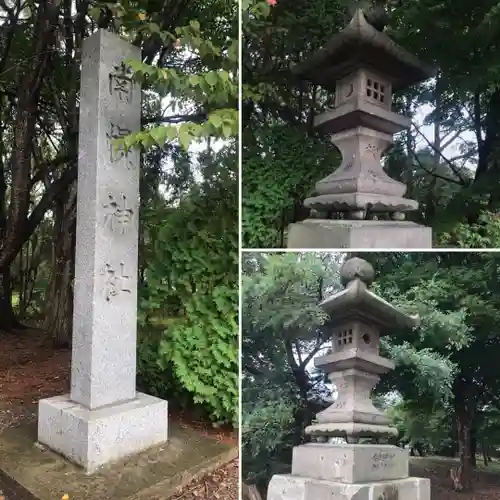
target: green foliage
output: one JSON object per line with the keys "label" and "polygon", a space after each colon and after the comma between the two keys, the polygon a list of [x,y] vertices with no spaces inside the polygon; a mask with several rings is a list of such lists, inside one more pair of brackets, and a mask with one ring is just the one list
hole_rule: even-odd
{"label": "green foliage", "polygon": [[[297,443],[297,429],[295,419],[295,415],[298,409],[297,402],[290,398],[290,394],[281,390],[268,390],[263,392],[259,386],[259,393],[252,402],[244,403],[242,422],[242,446],[241,451],[244,474],[244,480],[250,483],[265,486],[270,477],[275,474],[290,473],[291,453],[293,445]],[[250,386],[254,381],[249,381]]]}
{"label": "green foliage", "polygon": [[[224,15],[228,16],[225,32],[214,34],[202,26],[198,20],[192,19],[187,26],[177,26],[173,32],[164,30],[147,14],[139,12],[136,17],[140,20],[135,29],[138,35],[147,35],[159,38],[165,46],[174,46],[176,51],[183,55],[186,63],[178,68],[156,66],[141,61],[129,60],[124,63],[133,73],[134,79],[142,84],[144,89],[151,88],[161,96],[167,96],[171,101],[172,111],[194,104],[205,114],[205,118],[201,123],[189,122],[179,125],[155,125],[131,134],[122,141],[127,148],[141,146],[148,149],[155,145],[162,147],[167,143],[176,139],[186,151],[195,140],[205,139],[209,137],[228,139],[236,136],[238,132],[238,112],[236,108],[238,97],[237,71],[238,67],[237,6],[234,2],[221,3]],[[193,54],[197,60],[197,64],[189,64]]]}
{"label": "green foliage", "polygon": [[160,397],[170,394],[176,390],[176,378],[158,363],[159,339],[159,335],[153,335],[150,330],[149,335],[140,335],[138,339],[137,360],[138,387],[145,388],[153,395]]}
{"label": "green foliage", "polygon": [[[242,277],[242,292],[244,297],[245,308],[244,321],[251,329],[256,327],[284,333],[290,331],[294,332],[294,338],[298,329],[305,332],[314,331],[323,323],[326,318],[324,311],[318,306],[318,298],[322,293],[321,284],[327,277],[321,261],[315,254],[306,255],[298,262],[295,254],[279,254],[266,256],[265,266],[261,274]],[[273,308],[268,307],[272,302]]]}
{"label": "green foliage", "polygon": [[162,368],[169,368],[182,385],[191,393],[195,402],[205,405],[214,421],[237,424],[238,404],[238,254],[236,168],[236,156],[233,148],[225,148],[219,153],[204,157],[204,181],[191,189],[189,195],[174,209],[167,207],[145,212],[151,259],[147,266],[141,305],[142,317],[146,327],[152,323],[151,318],[176,314],[170,320],[159,344],[159,363]]}
{"label": "green foliage", "polygon": [[450,407],[445,407],[435,408],[431,414],[420,406],[402,400],[389,408],[387,413],[392,419],[393,423],[398,430],[400,439],[411,444],[417,442],[425,448],[428,453],[437,454],[447,447],[451,447],[450,438],[452,425]]}
{"label": "green foliage", "polygon": [[244,143],[243,159],[242,214],[243,246],[250,248],[264,248],[283,247],[285,227],[294,220],[296,207],[301,205],[303,199],[309,195],[319,171],[325,174],[332,170],[332,164],[338,163],[338,156],[327,142],[306,137],[304,129],[287,126],[264,126],[252,130],[253,137]]}
{"label": "green foliage", "polygon": [[290,465],[292,447],[302,441],[305,424],[309,423],[314,412],[318,409],[315,401],[319,399],[318,392],[321,388],[313,382],[314,376],[306,371],[312,356],[323,346],[322,327],[326,316],[318,305],[325,290],[338,288],[338,259],[319,253],[303,254],[299,257],[295,254],[252,254],[243,255],[242,304],[242,369],[243,373],[242,390],[242,438],[243,476],[245,480],[258,484],[263,490],[272,474],[288,472]]}
{"label": "green foliage", "polygon": [[483,212],[480,216],[477,223],[470,224],[462,223],[457,224],[453,232],[445,232],[440,235],[438,245],[444,248],[454,247],[467,248],[498,248],[500,245],[500,218],[498,214],[489,212]]}

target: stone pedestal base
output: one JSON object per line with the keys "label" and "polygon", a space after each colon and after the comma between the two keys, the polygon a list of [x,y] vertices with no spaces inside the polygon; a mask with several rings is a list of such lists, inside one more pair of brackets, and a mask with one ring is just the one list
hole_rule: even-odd
{"label": "stone pedestal base", "polygon": [[308,219],[299,223],[291,224],[288,229],[288,237],[287,248],[306,249],[377,248],[403,249],[418,248],[432,248],[432,229],[409,221],[343,220]]}
{"label": "stone pedestal base", "polygon": [[84,468],[88,473],[92,473],[100,466],[127,456],[135,454],[167,441],[168,433],[168,407],[166,401],[146,394],[137,393],[137,397],[131,401],[94,410],[90,410],[72,401],[68,395],[39,400],[38,441]]}
{"label": "stone pedestal base", "polygon": [[391,445],[351,444],[326,444],[310,443],[305,445],[298,446],[293,449],[292,475],[274,475],[268,487],[267,500],[430,500],[430,479],[409,478],[409,451]]}
{"label": "stone pedestal base", "polygon": [[430,500],[430,480],[421,478],[413,478],[357,484],[349,484],[289,475],[276,475],[271,479],[268,489],[267,500]]}
{"label": "stone pedestal base", "polygon": [[352,444],[343,444],[310,443],[293,448],[292,475],[342,483],[363,483],[401,479],[406,479],[409,475],[409,451],[392,445]]}

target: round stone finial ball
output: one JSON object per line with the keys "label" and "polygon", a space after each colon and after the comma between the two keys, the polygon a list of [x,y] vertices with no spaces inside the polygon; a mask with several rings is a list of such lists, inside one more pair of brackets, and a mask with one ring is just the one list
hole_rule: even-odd
{"label": "round stone finial ball", "polygon": [[340,271],[341,282],[345,286],[352,281],[358,278],[368,286],[374,281],[375,276],[375,272],[372,265],[363,259],[355,257],[344,262]]}

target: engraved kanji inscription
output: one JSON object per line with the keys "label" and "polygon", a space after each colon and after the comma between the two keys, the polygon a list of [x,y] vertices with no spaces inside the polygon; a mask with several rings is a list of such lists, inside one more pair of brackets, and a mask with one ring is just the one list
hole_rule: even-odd
{"label": "engraved kanji inscription", "polygon": [[341,475],[341,469],[346,465],[348,461],[347,456],[345,453],[343,456],[336,459],[333,464],[334,470],[334,477],[340,477]]}
{"label": "engraved kanji inscription", "polygon": [[367,153],[371,153],[375,159],[376,157],[377,159],[379,149],[378,148],[378,147],[372,144],[368,144],[365,149]]}
{"label": "engraved kanji inscription", "polygon": [[123,194],[118,198],[111,194],[108,194],[108,201],[102,205],[106,212],[104,218],[105,224],[108,228],[121,234],[125,234],[129,229],[132,223],[134,211],[128,207],[127,199],[126,195]]}
{"label": "engraved kanji inscription", "polygon": [[125,71],[123,67],[117,66],[119,67],[115,67],[113,72],[109,74],[109,91],[111,95],[116,95],[120,101],[128,104],[132,102],[133,96],[133,82],[131,78],[131,71]]}
{"label": "engraved kanji inscription", "polygon": [[394,467],[394,462],[395,454],[388,452],[378,452],[373,454],[372,458],[373,462],[372,463],[372,469],[374,470],[390,468]]}
{"label": "engraved kanji inscription", "polygon": [[122,292],[131,293],[131,289],[129,284],[130,280],[130,276],[126,275],[125,270],[125,264],[121,262],[118,270],[108,263],[106,263],[100,274],[104,277],[105,282],[104,285],[105,300],[109,302],[114,297],[119,296]]}
{"label": "engraved kanji inscription", "polygon": [[108,147],[110,154],[110,161],[114,163],[126,158],[130,166],[133,166],[130,155],[130,151],[125,150],[123,146],[118,147],[112,142],[115,140],[124,138],[132,132],[128,128],[117,125],[113,123],[110,123],[110,129],[106,135],[108,139]]}

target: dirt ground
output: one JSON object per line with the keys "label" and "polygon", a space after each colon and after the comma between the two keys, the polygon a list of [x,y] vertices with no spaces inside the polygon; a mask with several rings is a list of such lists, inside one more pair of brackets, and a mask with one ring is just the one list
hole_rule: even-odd
{"label": "dirt ground", "polygon": [[[0,332],[0,431],[23,420],[36,420],[36,406],[39,399],[69,392],[70,350],[54,351],[49,340],[40,332],[35,330],[24,330],[15,334]],[[239,489],[239,460],[237,459],[199,481],[191,484],[174,497],[175,500],[237,500]],[[169,418],[177,421],[182,425],[200,430],[218,439],[237,444],[237,434],[228,430],[214,429],[209,423],[194,421],[185,415],[170,415]]]}
{"label": "dirt ground", "polygon": [[457,493],[451,489],[450,467],[457,465],[457,461],[438,458],[418,458],[412,459],[410,471],[411,475],[419,477],[425,477],[431,479],[431,496],[432,500],[500,500],[500,462],[494,462],[486,468],[478,464],[478,468],[475,472],[473,480],[473,491],[469,492]]}

